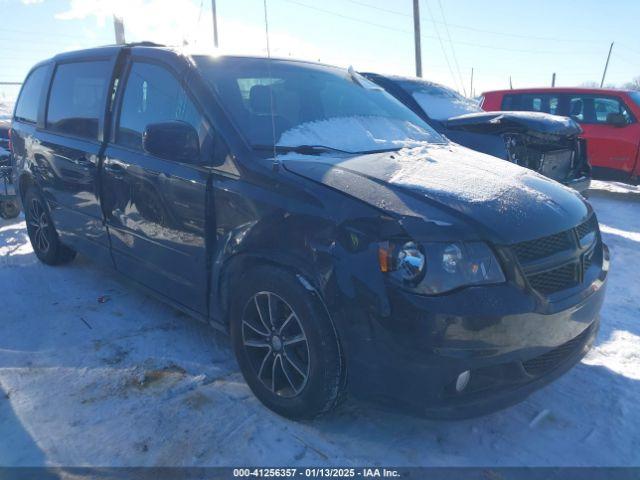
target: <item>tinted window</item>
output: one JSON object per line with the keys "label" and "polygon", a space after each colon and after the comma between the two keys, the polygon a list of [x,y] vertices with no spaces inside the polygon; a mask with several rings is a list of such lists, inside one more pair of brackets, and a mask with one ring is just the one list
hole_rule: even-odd
{"label": "tinted window", "polygon": [[175,77],[165,69],[156,65],[144,63],[134,63],[129,74],[125,90],[117,134],[117,143],[132,149],[142,149],[142,134],[148,124],[172,121],[183,121],[192,125],[198,132],[201,140],[205,137],[206,125],[203,119],[183,88]]}
{"label": "tinted window", "polygon": [[47,112],[47,128],[54,131],[90,139],[97,139],[98,134],[99,120],[102,116],[104,109],[106,93],[111,74],[109,61],[97,61],[95,62],[88,62],[61,64],[56,69],[51,90]]}
{"label": "tinted window", "polygon": [[46,76],[46,67],[42,66],[33,70],[26,80],[19,97],[15,112],[15,118],[19,120],[36,123],[37,119],[39,104]]}
{"label": "tinted window", "polygon": [[590,124],[606,124],[608,115],[612,113],[623,115],[629,124],[633,122],[633,116],[623,102],[619,98],[591,95],[571,95],[569,98],[569,115],[578,122]]}
{"label": "tinted window", "polygon": [[557,115],[560,114],[559,109],[559,98],[557,95],[547,94],[509,94],[504,97],[502,105],[502,110],[515,111],[519,110],[524,111],[531,111],[548,113]]}

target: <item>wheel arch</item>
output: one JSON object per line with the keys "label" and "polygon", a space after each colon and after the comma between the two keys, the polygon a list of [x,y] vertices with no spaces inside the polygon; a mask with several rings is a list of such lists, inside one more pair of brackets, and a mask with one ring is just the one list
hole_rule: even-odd
{"label": "wheel arch", "polygon": [[291,255],[271,252],[268,254],[260,252],[244,252],[236,254],[228,259],[219,271],[219,281],[212,284],[213,290],[211,295],[214,305],[218,306],[215,317],[221,323],[228,328],[231,297],[236,285],[242,278],[244,274],[250,270],[261,267],[269,267],[281,269],[295,276],[303,287],[315,295],[322,305],[333,324],[332,317],[326,304],[322,288],[316,274],[304,266],[302,262]]}

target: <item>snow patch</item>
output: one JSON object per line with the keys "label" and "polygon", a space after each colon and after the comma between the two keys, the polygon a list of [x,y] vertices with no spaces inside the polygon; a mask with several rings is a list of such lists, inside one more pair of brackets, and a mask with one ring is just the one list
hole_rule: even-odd
{"label": "snow patch", "polygon": [[13,101],[5,100],[0,100],[0,120],[10,120],[12,117],[13,113],[14,103]]}
{"label": "snow patch", "polygon": [[518,195],[524,190],[542,202],[548,199],[543,193],[531,188],[524,183],[523,179],[536,173],[511,163],[475,151],[470,157],[469,150],[456,144],[451,143],[444,145],[425,145],[415,148],[405,148],[394,154],[398,169],[389,182],[420,190],[424,189],[437,192],[442,195],[471,202],[483,202],[502,199],[506,204],[510,202],[511,193]]}
{"label": "snow patch", "polygon": [[640,380],[640,336],[627,331],[615,331],[610,339],[606,342],[598,346],[590,352],[583,362],[589,365],[594,365],[603,366],[616,373],[633,380]]}
{"label": "snow patch", "polygon": [[444,120],[465,114],[481,112],[481,110],[476,102],[456,94],[448,95],[442,94],[436,95],[422,91],[417,91],[412,94],[414,98],[419,105],[426,113],[431,118],[437,120]]}
{"label": "snow patch", "polygon": [[359,152],[398,147],[422,145],[426,143],[441,143],[445,140],[434,131],[424,129],[410,122],[386,117],[374,116],[354,116],[350,117],[336,117],[323,120],[304,123],[284,132],[276,144],[280,146],[321,145],[351,152]]}
{"label": "snow patch", "polygon": [[632,185],[619,182],[608,182],[596,180],[592,180],[590,186],[590,190],[593,190],[606,192],[620,194],[640,194],[640,185]]}

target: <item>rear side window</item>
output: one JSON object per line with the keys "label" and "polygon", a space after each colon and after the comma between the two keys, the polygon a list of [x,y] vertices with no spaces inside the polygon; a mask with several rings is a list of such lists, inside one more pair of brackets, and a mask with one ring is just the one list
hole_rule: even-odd
{"label": "rear side window", "polygon": [[120,145],[133,149],[142,150],[142,135],[148,124],[172,121],[183,121],[192,125],[199,134],[201,141],[206,134],[206,123],[184,89],[179,82],[171,73],[161,66],[145,63],[134,63],[129,74],[125,89],[117,133],[116,142]]}
{"label": "rear side window", "polygon": [[99,121],[104,111],[106,93],[111,74],[110,62],[105,61],[84,62],[61,64],[56,68],[50,94],[47,112],[47,128],[56,132],[94,140],[98,138]]}
{"label": "rear side window", "polygon": [[38,110],[46,76],[46,67],[42,66],[33,70],[28,77],[23,85],[15,111],[15,118],[21,121],[33,123],[37,123]]}
{"label": "rear side window", "polygon": [[504,97],[502,105],[502,110],[515,111],[531,111],[555,114],[559,114],[559,98],[557,95],[547,94],[509,94]]}

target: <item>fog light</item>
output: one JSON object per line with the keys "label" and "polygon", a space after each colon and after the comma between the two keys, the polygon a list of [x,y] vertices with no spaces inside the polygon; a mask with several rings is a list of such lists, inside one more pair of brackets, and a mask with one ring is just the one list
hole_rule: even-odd
{"label": "fog light", "polygon": [[468,385],[470,378],[470,371],[468,370],[463,372],[457,377],[457,378],[455,386],[457,392],[459,393],[463,391]]}

